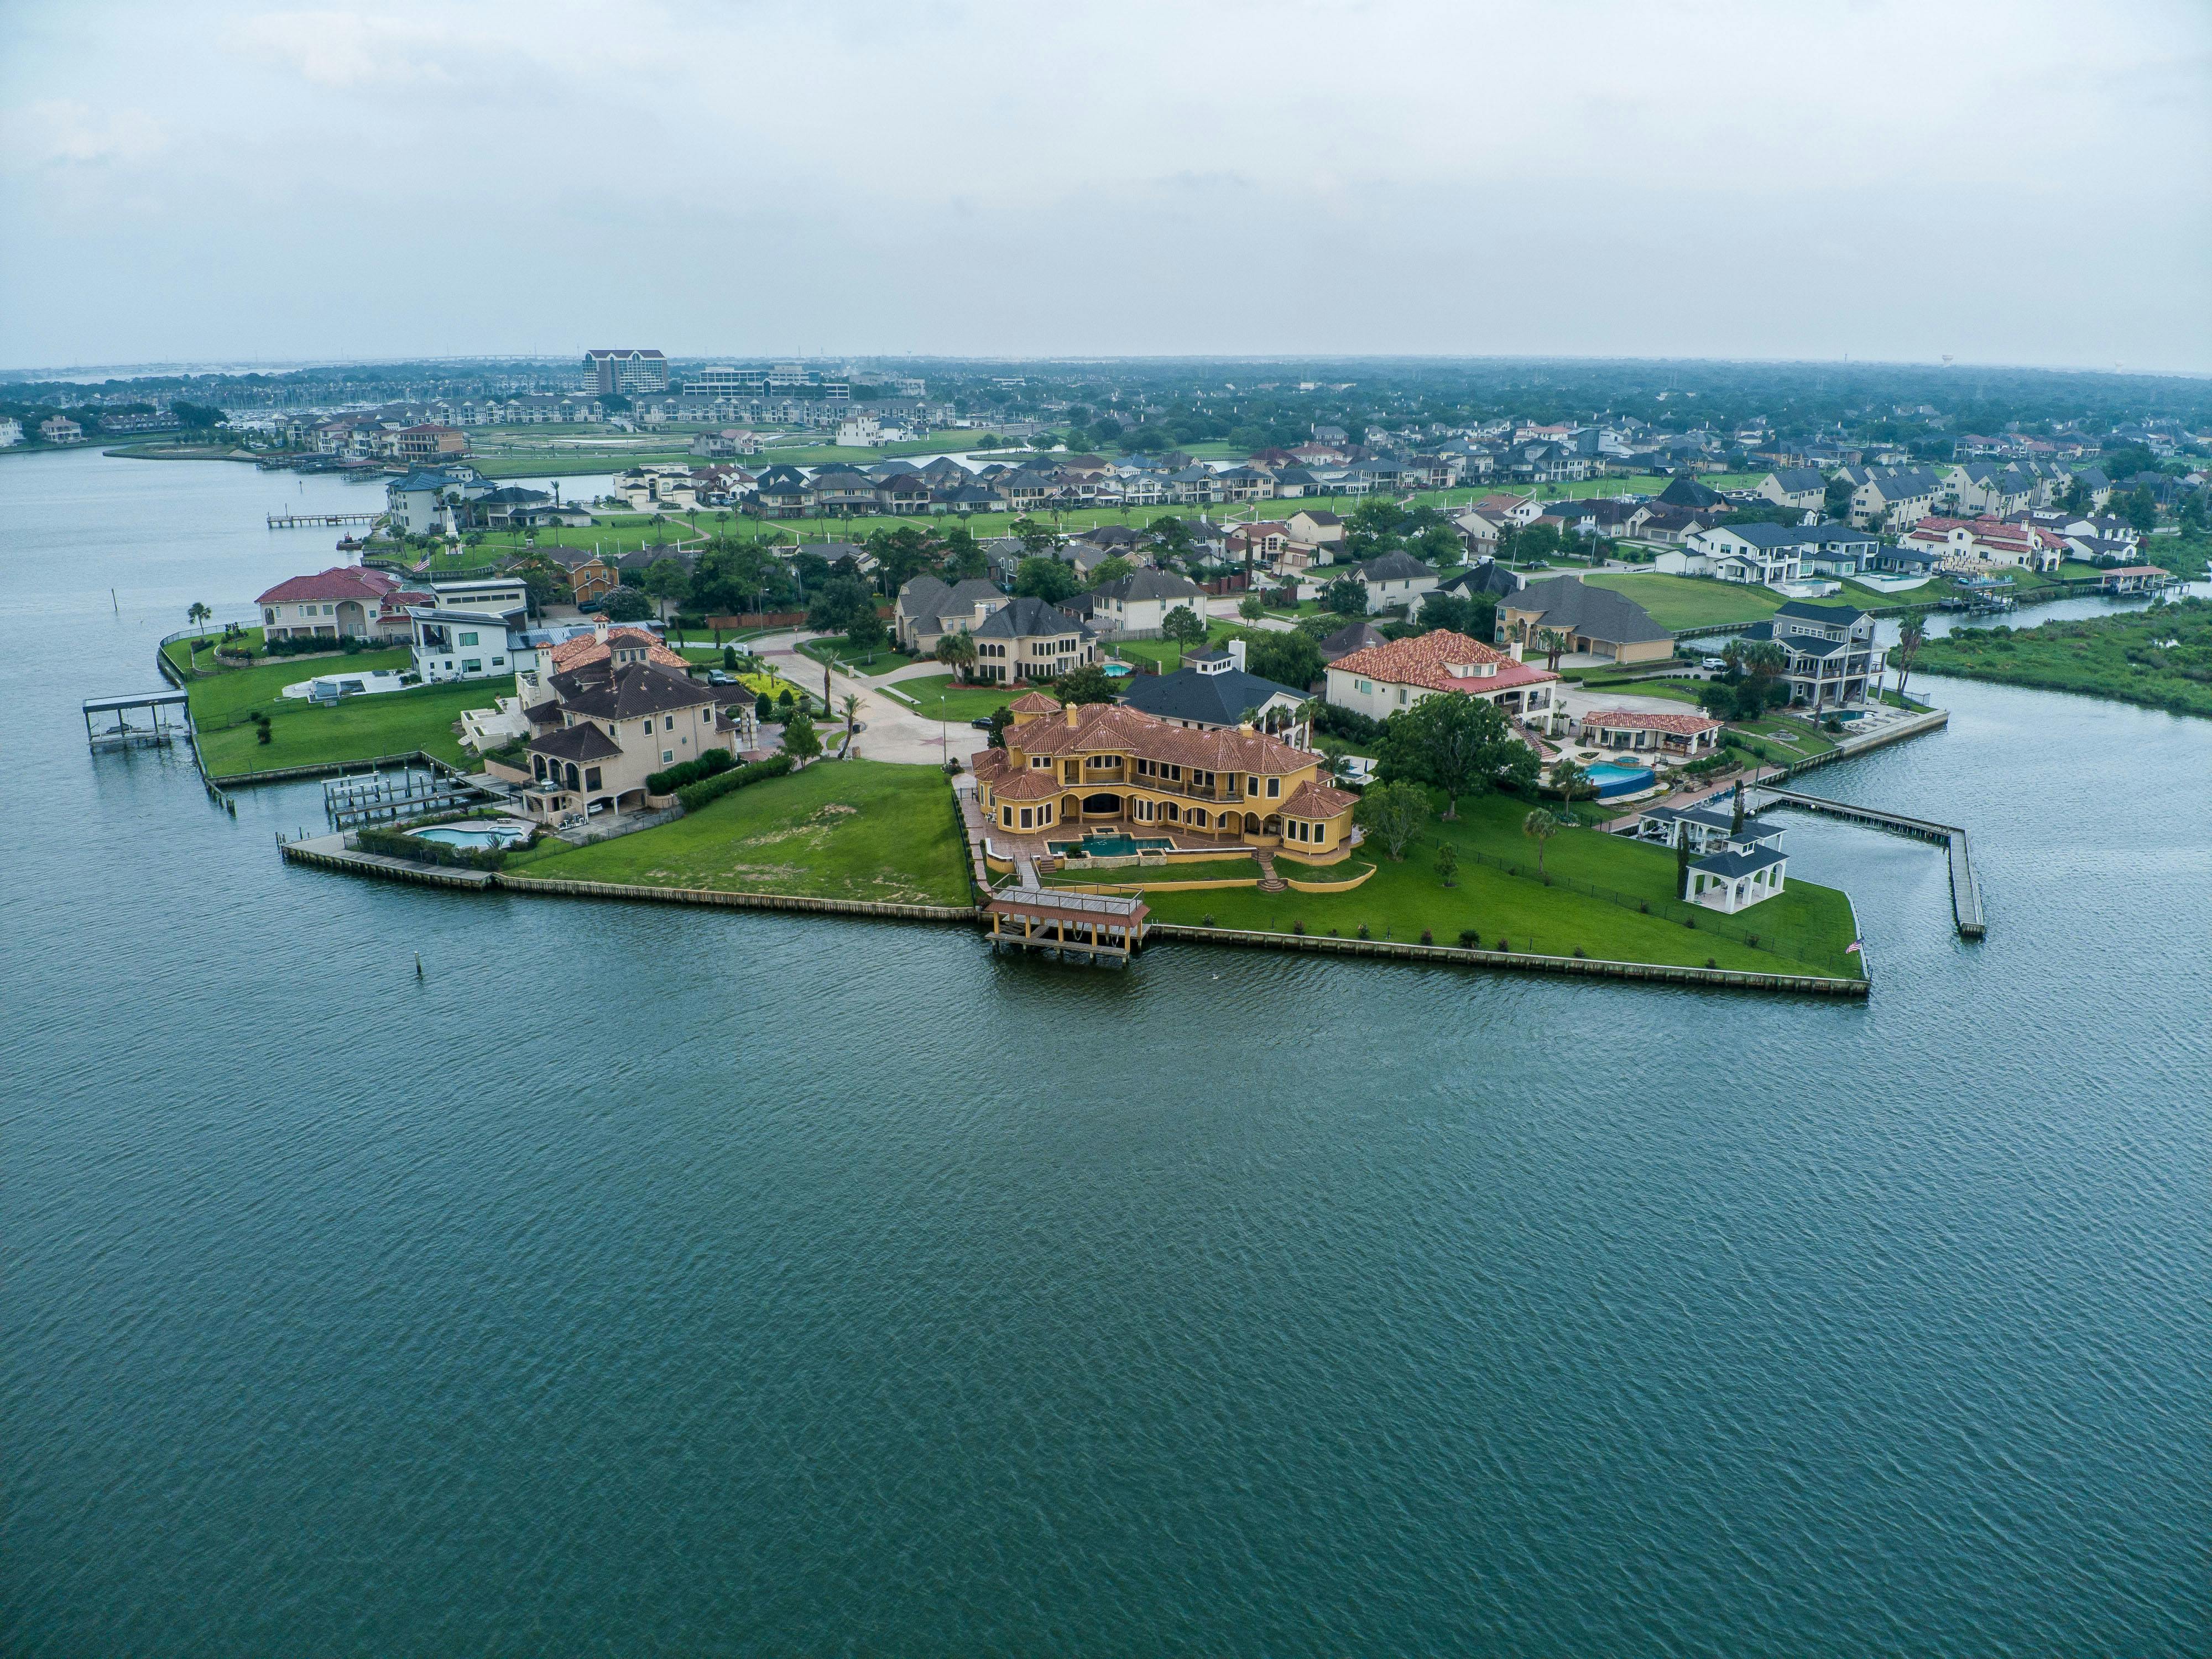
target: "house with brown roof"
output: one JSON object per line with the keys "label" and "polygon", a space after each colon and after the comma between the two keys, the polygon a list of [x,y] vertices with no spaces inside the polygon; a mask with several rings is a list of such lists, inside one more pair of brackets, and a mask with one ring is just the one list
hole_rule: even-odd
{"label": "house with brown roof", "polygon": [[1328,665],[1326,701],[1378,720],[1439,692],[1462,692],[1495,704],[1513,719],[1549,725],[1558,674],[1522,661],[1518,645],[1505,652],[1449,630],[1439,630],[1349,653]]}
{"label": "house with brown roof", "polygon": [[1034,690],[1012,703],[1013,723],[1003,732],[1004,749],[985,749],[972,758],[980,808],[1004,837],[1048,836],[1073,842],[1084,829],[1110,826],[1146,840],[1170,842],[1177,849],[1251,848],[1310,864],[1331,864],[1346,857],[1355,840],[1352,815],[1357,797],[1327,782],[1325,757],[1245,726],[1196,730],[1117,704],[1066,705]]}
{"label": "house with brown roof", "polygon": [[1579,732],[1584,742],[1597,747],[1655,753],[1687,761],[1717,747],[1723,722],[1699,712],[1662,713],[1616,708],[1589,712],[1578,718]]}
{"label": "house with brown roof", "polygon": [[397,579],[382,571],[365,567],[337,567],[314,574],[287,579],[258,596],[265,638],[273,641],[325,636],[335,645],[345,638],[399,641],[410,637],[408,605],[428,602],[427,594],[408,592]]}
{"label": "house with brown roof", "polygon": [[623,813],[663,804],[649,792],[648,776],[718,750],[736,754],[743,722],[735,694],[694,681],[677,665],[653,659],[653,651],[630,641],[586,637],[554,647],[553,660],[571,647],[601,647],[598,655],[569,656],[570,666],[550,672],[546,684],[553,697],[527,710],[534,734],[526,744],[532,781],[519,791],[520,803],[530,817],[556,823],[574,814]]}

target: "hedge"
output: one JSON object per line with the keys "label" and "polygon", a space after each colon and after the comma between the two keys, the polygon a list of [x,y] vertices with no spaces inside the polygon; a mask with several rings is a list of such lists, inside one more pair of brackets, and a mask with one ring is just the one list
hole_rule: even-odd
{"label": "hedge", "polygon": [[366,827],[354,832],[356,849],[410,860],[481,870],[498,871],[506,860],[506,850],[465,848],[418,837],[407,832]]}
{"label": "hedge", "polygon": [[727,770],[738,763],[734,754],[724,750],[712,750],[695,759],[650,774],[646,781],[647,791],[654,795],[667,795],[691,784]]}
{"label": "hedge", "polygon": [[677,798],[686,812],[694,811],[732,791],[767,779],[785,775],[793,769],[793,759],[787,755],[778,755],[769,759],[738,766],[678,789]]}

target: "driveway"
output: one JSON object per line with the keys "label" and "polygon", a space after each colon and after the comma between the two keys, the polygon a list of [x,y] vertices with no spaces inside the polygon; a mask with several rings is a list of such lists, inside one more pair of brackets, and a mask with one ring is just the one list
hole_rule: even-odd
{"label": "driveway", "polygon": [[[915,664],[872,681],[832,668],[830,672],[830,702],[834,712],[848,695],[858,696],[861,726],[854,751],[859,757],[908,763],[937,764],[948,757],[963,761],[983,745],[983,735],[961,721],[943,726],[877,689],[902,678],[921,678],[946,672],[939,664]],[[782,676],[808,690],[821,690],[824,666],[797,651],[799,643],[818,636],[802,629],[762,637],[750,642],[750,649]],[[832,720],[842,725],[842,717],[833,713]]]}

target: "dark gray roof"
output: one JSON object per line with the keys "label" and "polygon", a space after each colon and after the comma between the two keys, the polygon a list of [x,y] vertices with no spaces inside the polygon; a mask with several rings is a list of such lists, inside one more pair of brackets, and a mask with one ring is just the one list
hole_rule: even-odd
{"label": "dark gray roof", "polygon": [[619,756],[623,750],[597,725],[586,721],[532,738],[526,745],[529,751],[563,761],[592,762]]}
{"label": "dark gray roof", "polygon": [[1778,487],[1786,493],[1824,492],[1826,481],[1825,475],[1814,468],[1776,468],[1771,474]]}
{"label": "dark gray roof", "polygon": [[1204,590],[1187,578],[1168,571],[1148,568],[1134,570],[1128,575],[1098,586],[1094,591],[1097,597],[1118,599],[1124,602],[1203,597]]}
{"label": "dark gray roof", "polygon": [[684,675],[654,664],[642,662],[623,665],[605,684],[585,688],[563,699],[565,708],[580,714],[619,720],[690,708],[713,702],[704,688]]}
{"label": "dark gray roof", "polygon": [[1401,580],[1434,574],[1431,567],[1401,550],[1395,550],[1366,562],[1358,568],[1362,579],[1369,580]]}
{"label": "dark gray roof", "polygon": [[1504,596],[1517,592],[1522,585],[1522,578],[1515,572],[1492,561],[1486,561],[1441,583],[1437,591],[1454,594]]}
{"label": "dark gray roof", "polygon": [[1691,867],[1697,871],[1730,878],[1747,875],[1784,861],[1787,855],[1774,848],[1763,847],[1747,851],[1729,850],[1710,855],[1694,861]]}
{"label": "dark gray roof", "polygon": [[1017,596],[992,615],[973,631],[981,638],[1012,638],[1074,633],[1088,635],[1090,631],[1082,622],[1046,601],[1032,597]]}
{"label": "dark gray roof", "polygon": [[1826,624],[1847,628],[1862,620],[1866,613],[1849,605],[1829,605],[1792,599],[1779,606],[1777,615],[1801,619],[1817,621]]}
{"label": "dark gray roof", "polygon": [[1319,649],[1325,660],[1333,661],[1353,652],[1387,643],[1386,638],[1371,624],[1363,621],[1356,621],[1328,635],[1319,641]]}
{"label": "dark gray roof", "polygon": [[1308,693],[1234,669],[1207,674],[1188,666],[1173,674],[1141,677],[1129,683],[1121,700],[1128,706],[1156,717],[1225,726],[1239,724],[1246,710],[1259,708],[1273,696],[1285,696],[1303,703]]}
{"label": "dark gray roof", "polygon": [[1685,475],[1675,478],[1661,492],[1656,500],[1662,505],[1694,509],[1709,507],[1723,501],[1718,493],[1692,477]]}
{"label": "dark gray roof", "polygon": [[1659,627],[1640,605],[1610,589],[1589,584],[1570,575],[1531,582],[1508,598],[1507,604],[1515,611],[1537,611],[1540,625],[1569,629],[1589,637],[1614,644],[1672,639],[1671,631]]}

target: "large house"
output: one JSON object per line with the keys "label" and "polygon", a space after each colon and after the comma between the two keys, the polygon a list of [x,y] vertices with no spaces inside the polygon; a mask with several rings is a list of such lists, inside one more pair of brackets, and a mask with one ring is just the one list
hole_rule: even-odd
{"label": "large house", "polygon": [[416,535],[432,534],[457,523],[448,512],[490,493],[491,485],[471,466],[441,469],[416,469],[388,483],[386,489],[390,526],[396,532]]}
{"label": "large house", "polygon": [[1058,832],[1071,836],[1085,825],[1109,824],[1186,846],[1218,842],[1260,848],[1307,863],[1334,863],[1350,852],[1355,796],[1328,785],[1323,774],[1327,757],[1247,727],[1194,730],[1117,704],[1064,705],[1034,691],[1014,702],[1002,749],[985,749],[972,758],[980,808],[1001,832],[1016,837]]}
{"label": "large house", "polygon": [[1511,654],[1449,630],[1439,630],[1349,653],[1328,664],[1326,698],[1329,703],[1379,720],[1438,692],[1464,692],[1495,704],[1513,718],[1549,723],[1557,674],[1520,660],[1516,648]]}
{"label": "large house", "polygon": [[380,570],[362,567],[337,567],[315,574],[287,579],[258,597],[265,637],[271,641],[316,637],[398,641],[410,637],[409,605],[421,603],[429,596],[404,590],[398,580]]}
{"label": "large house", "polygon": [[1435,590],[1438,578],[1431,567],[1403,550],[1393,550],[1365,562],[1358,568],[1358,578],[1365,589],[1367,613],[1372,615],[1392,610],[1417,611],[1422,598]]}
{"label": "large house", "polygon": [[1691,535],[1683,552],[1661,555],[1654,562],[1662,573],[1701,574],[1738,583],[1781,586],[1812,573],[1844,577],[1856,576],[1871,563],[1881,544],[1874,532],[1832,522],[1784,526],[1763,524],[1716,525]]}
{"label": "large house", "polygon": [[1791,702],[1814,709],[1863,702],[1880,688],[1887,648],[1875,642],[1874,618],[1853,607],[1792,600],[1784,604],[1771,619],[1750,626],[1741,636],[1747,641],[1771,641],[1783,647],[1787,658],[1784,673],[1791,690]]}
{"label": "large house", "polygon": [[1206,615],[1205,591],[1188,578],[1159,568],[1139,568],[1127,575],[1100,585],[1091,594],[1092,627],[1104,637],[1127,639],[1156,639],[1161,637],[1164,618],[1175,609],[1188,609],[1202,621]]}
{"label": "large house", "polygon": [[1095,634],[1087,624],[1046,601],[1030,597],[1015,597],[993,611],[971,631],[979,655],[971,672],[975,679],[1010,685],[1025,680],[1048,680],[1072,669],[1097,663],[1101,658]]}
{"label": "large house", "polygon": [[616,663],[611,659],[551,677],[555,702],[528,711],[536,733],[526,743],[532,781],[519,792],[526,813],[542,822],[557,821],[571,813],[637,810],[649,805],[648,776],[715,750],[736,752],[737,724],[718,707],[714,690],[664,664],[638,660]]}
{"label": "large house", "polygon": [[1767,473],[1755,488],[1756,495],[1779,507],[1816,512],[1823,510],[1826,480],[1819,469],[1808,467],[1782,467]]}
{"label": "large house", "polygon": [[1880,523],[1893,532],[1907,528],[1934,512],[1945,486],[1934,472],[1923,468],[1845,468],[1838,475],[1851,486],[1850,520],[1854,527],[1869,530]]}
{"label": "large house", "polygon": [[1601,748],[1644,752],[1690,760],[1717,748],[1723,722],[1711,716],[1689,711],[1661,713],[1616,708],[1585,713],[1576,722],[1583,742]]}
{"label": "large house", "polygon": [[1606,657],[1622,664],[1663,661],[1674,656],[1674,634],[1656,623],[1642,606],[1623,594],[1569,575],[1534,581],[1498,599],[1494,639],[1520,647],[1541,645],[1547,633],[1559,635],[1570,653]]}
{"label": "large house", "polygon": [[1983,518],[1969,520],[1933,515],[1920,521],[1899,538],[1899,544],[1931,552],[1943,568],[1971,570],[1983,566],[2009,566],[2042,572],[2055,571],[2066,556],[2067,543],[2057,534],[2033,525]]}
{"label": "large house", "polygon": [[932,655],[947,634],[972,633],[991,613],[1006,605],[1009,597],[988,580],[973,577],[949,586],[936,577],[924,574],[913,577],[901,588],[893,612],[894,632],[900,647],[918,655]]}
{"label": "large house", "polygon": [[1308,692],[1250,674],[1244,667],[1244,641],[1237,639],[1225,648],[1189,653],[1181,671],[1167,675],[1141,675],[1128,681],[1121,702],[1153,717],[1194,729],[1226,729],[1249,723],[1268,727],[1291,716],[1308,700]]}

